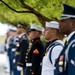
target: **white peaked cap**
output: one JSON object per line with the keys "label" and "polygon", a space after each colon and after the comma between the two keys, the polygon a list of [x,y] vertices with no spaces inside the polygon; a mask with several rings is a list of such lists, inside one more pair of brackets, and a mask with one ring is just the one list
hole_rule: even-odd
{"label": "white peaked cap", "polygon": [[46,27],[55,28],[55,29],[59,29],[59,23],[55,21],[49,21],[51,22],[46,22]]}
{"label": "white peaked cap", "polygon": [[31,25],[30,29],[34,29],[42,32],[44,29],[44,28],[35,24],[30,23],[30,27]]}

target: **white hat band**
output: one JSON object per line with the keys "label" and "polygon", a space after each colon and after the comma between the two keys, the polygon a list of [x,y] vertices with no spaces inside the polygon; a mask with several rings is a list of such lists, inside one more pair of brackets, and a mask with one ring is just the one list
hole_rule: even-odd
{"label": "white hat band", "polygon": [[50,21],[52,22],[46,22],[46,27],[55,28],[55,29],[59,29],[59,23],[55,21]]}

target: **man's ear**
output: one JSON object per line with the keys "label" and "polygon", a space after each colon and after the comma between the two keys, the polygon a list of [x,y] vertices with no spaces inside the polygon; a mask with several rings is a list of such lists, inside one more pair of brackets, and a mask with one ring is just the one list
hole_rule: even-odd
{"label": "man's ear", "polygon": [[72,27],[74,27],[75,29],[75,21],[72,22]]}
{"label": "man's ear", "polygon": [[56,31],[54,28],[52,32],[55,33]]}

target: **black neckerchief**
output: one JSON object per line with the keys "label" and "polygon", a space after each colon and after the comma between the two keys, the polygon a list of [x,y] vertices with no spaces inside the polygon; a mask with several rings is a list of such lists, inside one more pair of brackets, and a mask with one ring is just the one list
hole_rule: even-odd
{"label": "black neckerchief", "polygon": [[57,40],[59,39],[54,39],[54,40],[47,42],[45,46],[45,51],[47,47],[52,43]]}

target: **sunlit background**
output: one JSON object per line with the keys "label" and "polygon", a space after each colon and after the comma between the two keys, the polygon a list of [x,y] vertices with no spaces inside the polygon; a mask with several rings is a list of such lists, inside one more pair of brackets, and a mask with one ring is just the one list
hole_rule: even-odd
{"label": "sunlit background", "polygon": [[17,29],[15,27],[7,24],[0,23],[0,36],[4,36],[9,29]]}

